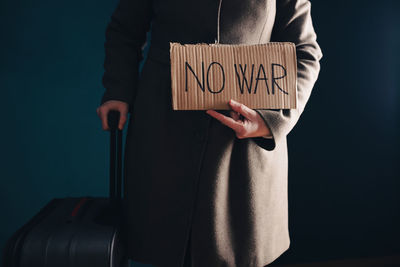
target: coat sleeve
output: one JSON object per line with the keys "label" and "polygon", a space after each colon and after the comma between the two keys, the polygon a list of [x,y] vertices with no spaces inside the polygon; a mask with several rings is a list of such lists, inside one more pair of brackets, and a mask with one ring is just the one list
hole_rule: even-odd
{"label": "coat sleeve", "polygon": [[109,100],[118,100],[123,101],[129,104],[129,110],[131,111],[135,96],[139,73],[139,64],[143,57],[142,53],[142,49],[146,41],[146,35],[149,30],[152,16],[152,11],[151,0],[120,0],[116,8],[113,13],[105,31],[105,41],[104,46],[105,50],[104,71],[102,81],[105,91],[101,99],[101,104]]}
{"label": "coat sleeve", "polygon": [[297,102],[297,109],[255,109],[261,116],[272,133],[273,138],[269,139],[262,137],[254,137],[256,142],[266,149],[271,151],[275,149],[276,144],[286,137],[295,125],[303,111],[316,81],[320,70],[320,64],[319,62],[322,57],[322,52],[316,40],[317,37],[313,27],[311,15],[311,3],[307,0],[276,0],[276,17],[271,36],[271,42],[292,42],[296,45],[297,65],[297,91],[298,95]]}

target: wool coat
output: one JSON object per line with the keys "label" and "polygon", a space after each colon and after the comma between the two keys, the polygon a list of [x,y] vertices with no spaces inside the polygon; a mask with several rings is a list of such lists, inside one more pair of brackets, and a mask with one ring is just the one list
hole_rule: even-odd
{"label": "wool coat", "polygon": [[[321,50],[317,42],[311,16],[311,3],[306,0],[121,0],[112,14],[105,33],[105,53],[103,83],[105,90],[100,103],[110,100],[120,100],[129,104],[129,115],[124,155],[124,194],[125,236],[128,246],[128,254],[132,260],[157,266],[176,267],[182,266],[189,240],[193,267],[262,267],[272,262],[290,247],[290,239],[288,225],[288,167],[287,136],[299,119],[309,98],[320,69]],[[295,43],[297,58],[297,75],[298,109],[256,109],[271,131],[273,138],[255,137],[238,139],[233,130],[201,110],[172,111],[170,67],[169,62],[169,42],[192,43],[214,43],[218,37],[221,44],[253,44],[282,41]],[[150,49],[139,73],[139,64],[144,57],[143,47],[149,43],[145,37],[151,29]],[[218,110],[228,116],[229,110]]]}

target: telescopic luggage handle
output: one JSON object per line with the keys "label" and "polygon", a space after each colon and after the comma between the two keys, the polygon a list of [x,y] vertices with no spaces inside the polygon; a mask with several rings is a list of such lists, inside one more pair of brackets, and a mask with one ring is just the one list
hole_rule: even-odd
{"label": "telescopic luggage handle", "polygon": [[108,124],[110,131],[110,173],[109,196],[111,203],[115,205],[119,205],[121,201],[122,175],[122,130],[118,129],[118,127],[120,116],[120,112],[115,110],[110,110],[108,113]]}

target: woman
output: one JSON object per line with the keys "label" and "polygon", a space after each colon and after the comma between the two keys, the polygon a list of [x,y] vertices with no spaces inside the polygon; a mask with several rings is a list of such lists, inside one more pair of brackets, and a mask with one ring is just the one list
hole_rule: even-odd
{"label": "woman", "polygon": [[[158,266],[195,266],[261,267],[269,264],[289,248],[287,179],[288,165],[286,137],[298,120],[308,100],[320,69],[319,61],[322,56],[313,27],[310,13],[311,5],[308,0],[206,0],[202,1],[182,0],[120,0],[106,31],[105,54],[103,84],[106,89],[97,112],[102,121],[103,129],[108,130],[106,119],[107,112],[112,109],[121,111],[119,127],[122,129],[130,112],[125,149],[125,164],[124,205],[126,228],[125,236],[128,244],[128,255],[133,260]],[[190,43],[214,43],[216,39],[221,43],[244,44],[265,43],[271,41],[288,41],[296,44],[298,78],[297,82],[298,100],[298,109],[251,109],[240,103],[230,102],[231,111],[172,111],[171,98],[169,52],[169,42]],[[151,45],[140,76],[138,71],[147,32],[151,29]]]}

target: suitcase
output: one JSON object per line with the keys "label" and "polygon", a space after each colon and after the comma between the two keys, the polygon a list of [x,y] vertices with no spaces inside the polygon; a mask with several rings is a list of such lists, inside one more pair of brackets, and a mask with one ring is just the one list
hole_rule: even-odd
{"label": "suitcase", "polygon": [[113,267],[128,266],[128,260],[125,254],[126,243],[123,239],[123,218],[121,193],[122,181],[122,131],[118,129],[119,111],[109,111],[108,120],[110,131],[110,198],[92,197],[88,196],[82,197],[55,198],[46,205],[31,219],[11,236],[5,246],[3,254],[3,267]]}

